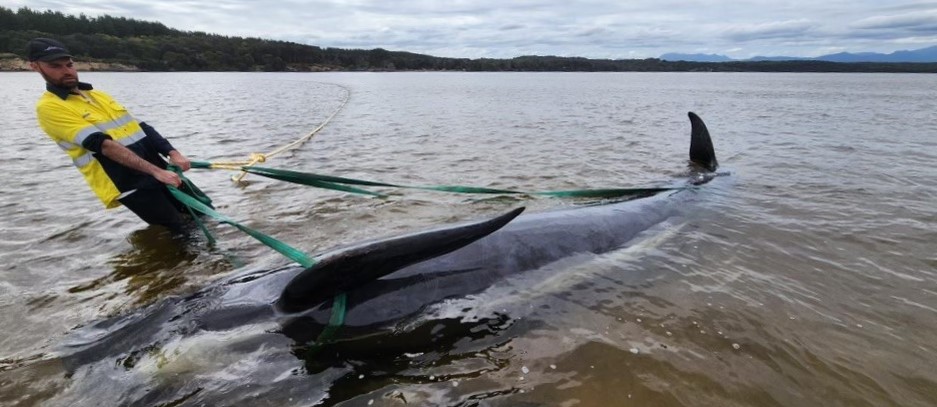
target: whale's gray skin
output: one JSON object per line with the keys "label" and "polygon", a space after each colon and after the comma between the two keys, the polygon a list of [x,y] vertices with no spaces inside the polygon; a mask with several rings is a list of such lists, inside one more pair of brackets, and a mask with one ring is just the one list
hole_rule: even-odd
{"label": "whale's gray skin", "polygon": [[446,299],[466,296],[480,292],[509,276],[543,267],[562,259],[585,253],[602,253],[625,247],[635,236],[679,213],[697,195],[695,187],[712,179],[718,166],[708,131],[700,118],[691,112],[691,161],[699,170],[675,188],[626,201],[518,216],[519,209],[490,220],[386,239],[334,250],[318,257],[319,263],[308,270],[295,266],[272,270],[250,271],[220,281],[188,297],[169,299],[129,315],[102,322],[75,332],[63,355],[66,365],[74,368],[111,356],[133,352],[180,335],[191,335],[205,331],[221,331],[264,321],[276,321],[281,332],[300,344],[315,339],[328,322],[332,312],[332,296],[339,291],[347,292],[347,310],[338,338],[346,338],[394,331],[397,322],[416,316],[426,307]]}

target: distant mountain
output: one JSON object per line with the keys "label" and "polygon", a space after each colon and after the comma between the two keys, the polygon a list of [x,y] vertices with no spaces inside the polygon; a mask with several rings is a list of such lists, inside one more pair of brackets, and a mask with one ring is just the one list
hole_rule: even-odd
{"label": "distant mountain", "polygon": [[813,60],[812,58],[800,57],[778,56],[754,56],[746,61],[794,61]]}
{"label": "distant mountain", "polygon": [[888,54],[872,53],[868,52],[864,53],[840,53],[821,56],[815,59],[834,62],[937,62],[937,46],[930,47],[914,50],[908,50],[898,51]]}
{"label": "distant mountain", "polygon": [[733,59],[723,55],[711,54],[691,54],[671,53],[663,54],[660,59],[670,61],[711,62],[746,61],[776,61],[799,60],[810,60],[847,63],[858,62],[899,63],[930,63],[937,62],[937,45],[915,50],[906,50],[898,51],[887,54],[869,52],[855,53],[838,53],[825,55],[813,58],[778,56],[758,56],[743,60]]}

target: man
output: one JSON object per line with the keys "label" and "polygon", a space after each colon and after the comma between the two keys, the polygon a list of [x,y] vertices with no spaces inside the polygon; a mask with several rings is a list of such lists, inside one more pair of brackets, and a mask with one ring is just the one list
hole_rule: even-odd
{"label": "man", "polygon": [[122,204],[147,223],[165,226],[175,232],[181,231],[186,223],[183,213],[184,206],[171,195],[166,185],[180,187],[181,181],[179,175],[167,169],[163,155],[184,171],[190,168],[190,161],[176,149],[152,127],[135,119],[128,111],[108,95],[79,80],[70,52],[58,41],[46,38],[35,38],[28,43],[28,57],[31,67],[45,79],[47,91],[41,96],[36,106],[39,125],[70,157],[91,188],[107,208],[113,208]]}

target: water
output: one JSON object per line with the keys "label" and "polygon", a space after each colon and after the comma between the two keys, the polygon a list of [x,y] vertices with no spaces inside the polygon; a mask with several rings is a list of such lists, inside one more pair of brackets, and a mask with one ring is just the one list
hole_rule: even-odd
{"label": "water", "polygon": [[[458,338],[426,353],[337,360],[329,370],[283,375],[300,365],[281,336],[261,331],[205,338],[203,345],[177,344],[162,352],[162,362],[116,371],[109,385],[67,376],[55,362],[55,350],[73,328],[196,290],[244,268],[274,268],[288,263],[280,256],[229,226],[212,224],[219,245],[181,245],[122,210],[105,212],[63,155],[36,127],[32,108],[43,84],[34,73],[1,73],[8,96],[0,102],[4,140],[0,162],[7,174],[0,186],[2,217],[0,296],[0,399],[6,405],[129,404],[151,389],[183,404],[360,405],[780,405],[937,405],[937,254],[937,169],[936,75],[868,74],[556,73],[84,73],[81,77],[116,97],[195,160],[245,159],[250,152],[267,152],[310,132],[348,100],[335,119],[303,147],[271,159],[268,166],[409,184],[462,184],[534,190],[647,185],[679,175],[685,164],[689,110],[700,114],[710,127],[721,165],[735,174],[728,186],[716,188],[694,216],[668,224],[636,246],[540,276],[527,276],[436,311],[452,313],[466,305],[482,316],[498,313],[505,319],[484,320],[477,336]],[[577,204],[551,198],[501,199],[405,191],[380,199],[300,187],[248,175],[246,187],[233,186],[228,172],[192,171],[189,176],[209,194],[223,213],[313,254],[339,244],[460,220],[484,217],[521,204],[538,211]],[[254,339],[266,344],[262,355],[226,350],[230,343]]]}

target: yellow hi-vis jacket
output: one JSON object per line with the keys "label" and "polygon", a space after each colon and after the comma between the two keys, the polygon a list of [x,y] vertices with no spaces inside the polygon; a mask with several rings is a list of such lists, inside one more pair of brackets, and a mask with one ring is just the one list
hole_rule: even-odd
{"label": "yellow hi-vis jacket", "polygon": [[99,132],[126,146],[142,141],[147,136],[140,123],[122,106],[111,97],[103,92],[95,90],[88,84],[80,83],[81,95],[67,92],[49,85],[46,92],[39,99],[36,106],[37,116],[40,126],[54,142],[65,151],[79,170],[92,190],[108,209],[121,205],[117,199],[121,193],[93,153],[85,148],[82,143],[91,135]]}

